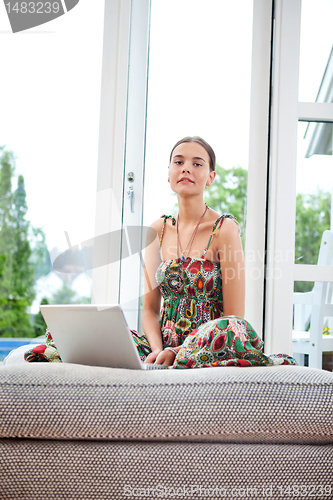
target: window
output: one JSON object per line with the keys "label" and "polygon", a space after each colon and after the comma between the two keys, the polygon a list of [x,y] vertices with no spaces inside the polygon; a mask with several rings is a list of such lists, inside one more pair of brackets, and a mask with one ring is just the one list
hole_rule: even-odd
{"label": "window", "polygon": [[[74,245],[94,236],[99,123],[104,10],[103,2],[97,2],[92,10],[89,2],[82,1],[71,11],[47,24],[14,35],[9,30],[9,23],[4,11],[1,10],[0,44],[1,48],[3,76],[0,83],[0,105],[1,109],[0,130],[0,145],[6,145],[8,150],[12,150],[17,158],[13,189],[16,185],[19,173],[24,177],[28,210],[26,217],[34,227],[42,228],[45,233],[47,246],[53,261],[56,256],[68,248],[67,231],[70,243]],[[62,275],[52,272],[48,276],[42,275],[36,286],[37,296],[30,313],[37,314],[42,296],[50,298],[57,289],[62,286],[63,278],[68,278],[78,300],[83,297],[90,300],[91,290],[91,277],[86,275],[66,274]],[[50,267],[44,273],[50,272]]]}
{"label": "window", "polygon": [[[331,66],[322,60],[322,53],[318,58],[321,62],[314,72],[315,53],[318,42],[326,44],[325,53],[330,57],[332,38],[324,41],[322,33],[318,31],[318,40],[313,35],[318,19],[312,9],[313,5],[306,0],[291,2],[280,0],[275,3],[275,20],[273,74],[272,79],[273,87],[272,104],[270,173],[268,215],[268,255],[266,287],[266,314],[267,352],[292,352],[291,331],[293,311],[293,281],[320,281],[320,270],[315,266],[295,264],[296,189],[305,183],[314,185],[319,178],[323,163],[318,157],[303,161],[302,156],[310,157],[320,150],[319,144],[326,141],[325,154],[330,154],[329,138],[333,116],[333,107],[326,91],[328,73],[320,75],[320,71],[328,70]],[[307,143],[307,148],[299,156],[297,169],[297,144],[303,141],[297,139],[297,134],[303,130]],[[309,181],[305,177],[305,162],[316,166],[316,176]],[[317,4],[321,13],[325,3],[327,8],[326,15],[331,21],[332,5],[324,1]],[[303,123],[298,126],[298,122],[322,122],[326,123],[310,123],[306,131]],[[274,279],[269,279],[275,269],[278,274]],[[303,102],[299,99],[305,99],[313,102]],[[315,135],[320,141],[315,140]]]}

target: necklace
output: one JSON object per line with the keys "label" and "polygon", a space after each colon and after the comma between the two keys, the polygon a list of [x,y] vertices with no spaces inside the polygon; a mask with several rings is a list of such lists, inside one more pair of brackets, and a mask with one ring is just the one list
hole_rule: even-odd
{"label": "necklace", "polygon": [[[179,223],[179,215],[178,213],[177,222],[177,227],[176,225],[177,233],[177,248],[179,248],[182,255],[180,259],[182,263],[183,262],[185,261],[189,254],[191,249],[199,226],[206,213],[208,207],[205,203],[206,206],[205,210],[195,228],[187,245],[184,251],[182,251],[179,238],[179,233],[178,229]],[[186,251],[187,253],[186,257],[185,258]]]}

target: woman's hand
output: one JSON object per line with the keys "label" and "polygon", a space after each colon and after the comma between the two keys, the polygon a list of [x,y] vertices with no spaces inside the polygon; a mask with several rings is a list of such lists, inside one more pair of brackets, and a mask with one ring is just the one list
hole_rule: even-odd
{"label": "woman's hand", "polygon": [[173,363],[175,359],[176,356],[175,353],[170,350],[162,350],[158,355],[156,359],[156,364],[166,365],[169,366],[173,365]]}
{"label": "woman's hand", "polygon": [[159,354],[163,352],[161,349],[155,349],[147,356],[144,362],[145,363],[151,363],[151,364],[155,363],[156,360]]}

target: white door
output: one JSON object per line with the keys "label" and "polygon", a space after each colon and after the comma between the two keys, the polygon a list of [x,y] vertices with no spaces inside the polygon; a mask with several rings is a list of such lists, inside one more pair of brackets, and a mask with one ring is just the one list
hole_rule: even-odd
{"label": "white door", "polygon": [[[296,227],[296,194],[306,189],[308,193],[316,188],[317,183],[330,191],[332,186],[332,168],[327,169],[327,163],[331,163],[331,158],[326,157],[326,167],[318,156],[320,137],[319,131],[325,129],[325,136],[330,134],[328,122],[333,122],[333,111],[332,96],[324,89],[328,79],[332,79],[332,66],[330,62],[333,39],[331,27],[333,16],[333,2],[319,1],[315,4],[307,0],[277,0],[275,6],[274,53],[272,84],[273,88],[271,130],[268,211],[267,265],[266,272],[266,308],[265,323],[267,352],[293,352],[292,339],[293,303],[294,281],[321,281],[320,271],[314,261],[302,263],[302,252],[295,257],[295,229],[299,229],[301,222]],[[303,137],[306,126],[299,122],[325,122],[326,125],[310,123],[305,140]],[[312,146],[303,147],[303,142],[309,141],[311,136]],[[329,146],[324,154],[331,155],[333,150]],[[320,234],[317,246],[319,252]],[[304,160],[305,155],[312,159]],[[306,164],[313,164],[311,169]],[[326,172],[323,179],[323,168]]]}

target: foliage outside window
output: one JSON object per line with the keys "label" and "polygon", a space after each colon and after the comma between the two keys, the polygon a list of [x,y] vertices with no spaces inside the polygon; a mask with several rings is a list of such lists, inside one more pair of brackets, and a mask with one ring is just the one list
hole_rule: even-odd
{"label": "foliage outside window", "polygon": [[214,182],[205,193],[205,201],[209,207],[221,214],[225,213],[229,213],[236,217],[240,227],[242,238],[243,247],[244,247],[245,237],[246,215],[247,197],[247,183],[248,171],[240,166],[237,166],[226,169],[216,164],[216,176]]}
{"label": "foliage outside window", "polygon": [[[0,337],[9,338],[15,338],[36,337],[44,334],[46,325],[40,313],[36,314],[34,318],[30,317],[29,310],[36,296],[35,287],[38,279],[48,275],[52,271],[52,267],[49,253],[46,243],[46,237],[42,229],[33,227],[26,217],[28,209],[26,199],[26,192],[23,174],[17,177],[17,187],[13,191],[13,182],[15,178],[15,155],[3,146],[0,149]],[[90,303],[90,297],[78,297],[66,278],[62,278],[62,287],[53,293],[51,297],[42,299],[40,304],[55,303],[59,304],[80,303]]]}
{"label": "foliage outside window", "polygon": [[[296,200],[296,221],[295,244],[295,262],[300,264],[317,265],[319,252],[323,232],[330,229],[331,209],[331,193],[318,188],[314,193],[298,193]],[[294,291],[299,292],[304,292],[311,291],[313,287],[313,282],[295,282],[294,287]]]}
{"label": "foliage outside window", "polygon": [[31,305],[35,296],[34,287],[34,267],[30,260],[32,252],[29,237],[29,223],[25,218],[27,210],[26,195],[23,176],[19,175],[16,190],[12,192],[12,181],[15,169],[15,158],[12,152],[1,146],[0,171],[0,301],[0,336],[7,337],[34,337],[34,331],[26,308]]}

